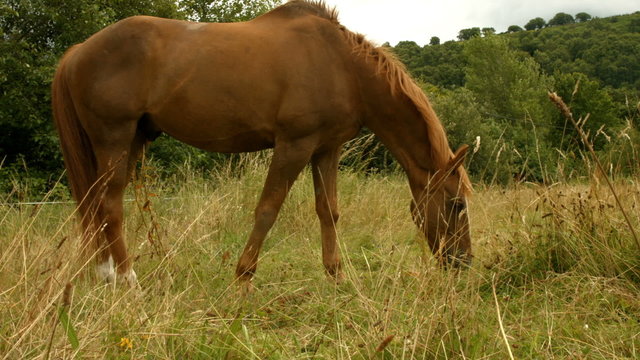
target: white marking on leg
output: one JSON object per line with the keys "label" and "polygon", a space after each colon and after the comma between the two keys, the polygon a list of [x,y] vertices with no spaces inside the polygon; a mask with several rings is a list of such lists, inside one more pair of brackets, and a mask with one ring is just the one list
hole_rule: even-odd
{"label": "white marking on leg", "polygon": [[104,262],[97,265],[96,268],[96,274],[100,280],[105,281],[109,283],[113,283],[115,279],[116,274],[115,273],[113,258],[109,256],[108,260]]}

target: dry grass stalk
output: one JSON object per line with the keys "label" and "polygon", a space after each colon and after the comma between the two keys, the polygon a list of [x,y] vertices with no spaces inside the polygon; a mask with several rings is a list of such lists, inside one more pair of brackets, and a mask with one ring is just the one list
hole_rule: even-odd
{"label": "dry grass stalk", "polygon": [[578,123],[587,121],[589,114],[584,120],[580,119],[576,122],[569,108],[559,95],[553,92],[548,93],[550,99],[558,108],[565,117],[572,123],[576,130],[580,135],[583,143],[587,148],[600,172],[605,180],[615,199],[617,205],[623,215],[632,236],[639,251],[640,249],[640,241],[639,241],[634,228],[627,213],[621,203],[617,193],[598,158],[592,145],[584,131]]}
{"label": "dry grass stalk", "polygon": [[506,346],[510,359],[512,360],[514,359],[508,339],[506,333],[504,329],[499,303],[497,297],[495,283],[495,273],[492,279],[492,292],[495,304],[496,310],[497,319],[499,324],[501,334]]}

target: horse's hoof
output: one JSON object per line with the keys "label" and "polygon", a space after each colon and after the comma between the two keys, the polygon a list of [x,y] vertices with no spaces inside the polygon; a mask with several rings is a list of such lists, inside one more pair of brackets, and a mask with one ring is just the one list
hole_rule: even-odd
{"label": "horse's hoof", "polygon": [[342,284],[344,281],[345,277],[343,272],[341,271],[336,271],[338,272],[331,273],[327,272],[327,279],[332,282],[333,282],[337,285]]}
{"label": "horse's hoof", "polygon": [[117,279],[117,284],[123,284],[127,285],[132,288],[140,288],[139,284],[137,280],[137,276],[136,272],[132,269],[131,269],[126,272],[121,274],[117,274],[116,280]]}
{"label": "horse's hoof", "polygon": [[330,265],[331,266],[325,265],[325,274],[327,275],[327,279],[334,282],[338,284],[342,283],[344,279],[344,275],[341,268],[340,263],[336,263],[338,264]]}
{"label": "horse's hoof", "polygon": [[244,277],[240,277],[237,279],[239,294],[241,297],[245,297],[250,295],[254,293],[255,289],[253,283],[250,278]]}

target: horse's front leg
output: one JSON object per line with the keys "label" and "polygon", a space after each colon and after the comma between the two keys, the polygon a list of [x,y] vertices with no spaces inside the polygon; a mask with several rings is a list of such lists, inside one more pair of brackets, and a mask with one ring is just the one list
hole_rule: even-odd
{"label": "horse's front leg", "polygon": [[266,180],[262,193],[255,211],[255,223],[247,243],[236,267],[236,277],[242,281],[250,281],[256,270],[260,249],[267,234],[275,222],[278,213],[290,188],[301,171],[309,161],[314,147],[308,142],[299,141],[295,143],[276,144]]}
{"label": "horse's front leg", "polygon": [[321,228],[322,250],[323,264],[328,275],[332,277],[338,282],[342,280],[342,275],[338,244],[337,241],[336,226],[339,216],[337,202],[337,190],[336,186],[340,147],[338,147],[330,151],[314,154],[312,161],[312,169],[314,184],[316,206],[316,210],[320,223]]}

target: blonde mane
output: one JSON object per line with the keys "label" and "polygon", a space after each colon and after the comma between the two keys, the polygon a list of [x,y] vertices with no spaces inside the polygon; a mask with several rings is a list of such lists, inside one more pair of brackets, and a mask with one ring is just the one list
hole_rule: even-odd
{"label": "blonde mane", "polygon": [[[409,75],[405,67],[390,51],[383,47],[376,47],[361,34],[354,33],[339,23],[337,10],[326,5],[324,1],[308,0],[290,0],[285,6],[291,6],[326,19],[335,24],[343,34],[346,40],[353,48],[355,53],[368,61],[375,62],[377,73],[385,77],[391,86],[392,96],[405,96],[411,101],[426,123],[428,140],[431,147],[430,154],[436,169],[445,169],[453,154],[450,148],[444,127],[432,107],[428,99],[422,90]],[[470,192],[471,184],[465,169],[460,166],[459,173],[466,188],[466,192]]]}

